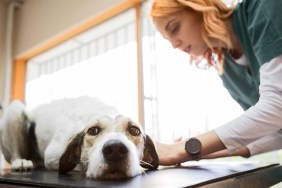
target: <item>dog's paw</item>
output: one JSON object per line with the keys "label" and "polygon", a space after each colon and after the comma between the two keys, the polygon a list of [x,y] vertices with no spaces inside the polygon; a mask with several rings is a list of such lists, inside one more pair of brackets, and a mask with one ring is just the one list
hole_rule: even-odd
{"label": "dog's paw", "polygon": [[27,171],[32,169],[33,168],[33,164],[32,161],[23,159],[18,159],[14,161],[13,161],[11,165],[11,169],[17,171]]}

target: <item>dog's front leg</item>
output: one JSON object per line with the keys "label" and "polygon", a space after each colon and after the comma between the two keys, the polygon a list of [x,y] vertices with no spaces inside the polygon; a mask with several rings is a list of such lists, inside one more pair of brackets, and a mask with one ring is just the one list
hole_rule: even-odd
{"label": "dog's front leg", "polygon": [[0,122],[0,131],[1,145],[2,151],[6,160],[10,163],[13,170],[27,170],[33,168],[33,164],[28,158],[28,154],[27,137],[27,119],[24,113],[24,107],[22,103],[18,101],[13,101],[5,110],[4,108],[4,113]]}
{"label": "dog's front leg", "polygon": [[68,132],[69,130],[59,128],[54,134],[50,142],[46,148],[44,152],[44,166],[49,170],[58,170],[59,168],[59,164],[60,158],[64,151],[68,142]]}

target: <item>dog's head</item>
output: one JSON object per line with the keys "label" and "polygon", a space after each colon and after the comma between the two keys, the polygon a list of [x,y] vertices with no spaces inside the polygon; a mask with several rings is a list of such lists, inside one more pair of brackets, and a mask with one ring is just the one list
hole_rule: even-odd
{"label": "dog's head", "polygon": [[150,169],[154,169],[158,168],[159,160],[152,140],[144,132],[141,126],[124,116],[118,116],[113,119],[109,117],[102,117],[97,119],[88,126],[81,132],[74,136],[70,141],[65,151],[60,159],[59,168],[59,173],[66,173],[72,170],[77,164],[81,164],[83,169],[86,173],[86,177],[97,179],[119,179],[132,177],[141,173],[140,164],[143,168]]}

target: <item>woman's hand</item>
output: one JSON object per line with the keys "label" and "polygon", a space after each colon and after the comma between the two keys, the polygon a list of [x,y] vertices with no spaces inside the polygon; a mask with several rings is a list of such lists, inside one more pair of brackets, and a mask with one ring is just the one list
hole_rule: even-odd
{"label": "woman's hand", "polygon": [[156,148],[159,158],[159,164],[162,165],[167,166],[172,165],[176,165],[183,162],[187,161],[191,159],[189,155],[185,150],[185,141],[181,141],[181,142],[170,144],[166,144],[155,142]]}

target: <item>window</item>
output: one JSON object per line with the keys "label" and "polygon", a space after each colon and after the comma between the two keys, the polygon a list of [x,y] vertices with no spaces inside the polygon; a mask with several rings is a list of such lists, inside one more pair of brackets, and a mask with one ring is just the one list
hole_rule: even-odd
{"label": "window", "polygon": [[136,33],[135,20],[135,10],[129,10],[110,20],[78,36],[43,54],[32,59],[28,63],[26,89],[26,102],[29,107],[33,107],[43,103],[47,103],[54,100],[65,98],[72,98],[85,95],[97,97],[116,107],[123,113],[133,118],[137,119],[138,115],[137,82],[137,54],[135,34]]}

